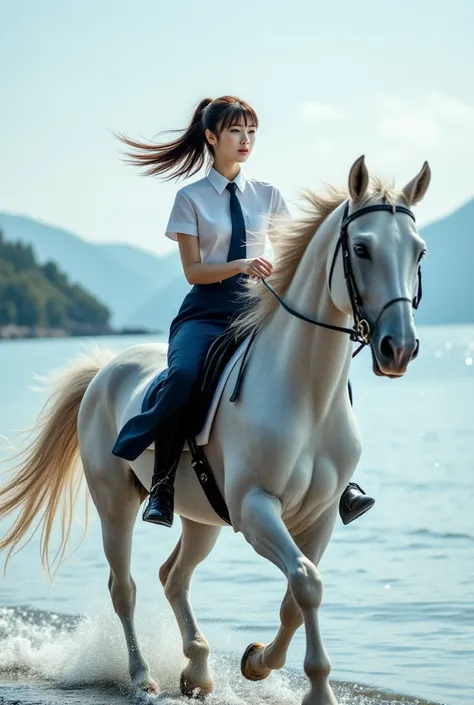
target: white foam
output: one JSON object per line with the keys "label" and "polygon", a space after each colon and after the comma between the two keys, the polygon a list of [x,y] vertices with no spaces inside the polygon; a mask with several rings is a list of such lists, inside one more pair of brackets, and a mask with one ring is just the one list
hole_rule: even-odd
{"label": "white foam", "polygon": [[[3,635],[0,645],[0,672],[19,672],[28,676],[57,681],[61,685],[91,684],[101,682],[128,683],[128,658],[121,624],[111,608],[81,618],[72,630],[65,624],[58,628],[57,622],[61,623],[61,618],[48,615],[47,619],[31,619],[32,612],[1,608],[0,613],[0,630]],[[160,670],[176,681],[179,676],[180,666],[183,659],[177,627],[170,615],[155,614],[136,620],[137,631],[142,649],[150,664],[159,664]]]}

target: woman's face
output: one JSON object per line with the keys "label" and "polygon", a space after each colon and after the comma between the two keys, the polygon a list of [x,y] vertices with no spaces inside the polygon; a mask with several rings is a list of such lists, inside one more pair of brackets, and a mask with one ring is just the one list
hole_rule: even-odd
{"label": "woman's face", "polygon": [[208,139],[213,148],[215,159],[220,162],[233,163],[245,163],[252,152],[256,137],[256,126],[253,124],[246,125],[243,120],[239,124],[234,124],[220,131],[218,137],[209,131],[205,131]]}

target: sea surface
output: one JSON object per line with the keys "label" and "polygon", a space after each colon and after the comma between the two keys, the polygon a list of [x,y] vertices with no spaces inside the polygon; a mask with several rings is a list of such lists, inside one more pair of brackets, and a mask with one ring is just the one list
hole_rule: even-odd
{"label": "sea surface", "polygon": [[[354,477],[377,501],[372,511],[345,528],[339,520],[320,567],[325,586],[321,615],[321,631],[333,664],[332,676],[341,705],[381,705],[430,702],[463,705],[474,701],[474,326],[420,328],[421,353],[402,380],[379,379],[372,374],[369,353],[360,354],[351,370],[356,410],[364,439],[364,454]],[[125,641],[107,592],[108,567],[102,549],[100,526],[94,509],[88,534],[50,584],[41,571],[37,536],[10,563],[6,577],[0,577],[0,703],[22,705],[91,705],[156,702],[161,705],[185,703],[178,690],[178,678],[183,660],[178,630],[157,578],[158,569],[177,542],[180,521],[170,531],[137,521],[134,538],[132,572],[138,588],[137,627],[143,650],[164,693],[156,698],[134,694],[128,689]],[[212,554],[196,571],[192,588],[193,607],[211,646],[216,689],[209,705],[299,705],[307,686],[302,667],[305,647],[304,630],[299,630],[292,643],[286,668],[262,683],[248,683],[239,674],[239,659],[248,642],[272,640],[286,581],[276,568],[254,553],[240,536],[225,528]],[[33,424],[47,396],[31,389],[36,376],[59,367],[80,352],[89,341],[83,339],[3,341],[0,345],[0,428],[2,451],[8,455],[8,440],[18,430]],[[155,338],[110,337],[95,341],[117,351]],[[80,510],[73,537],[81,537]]]}

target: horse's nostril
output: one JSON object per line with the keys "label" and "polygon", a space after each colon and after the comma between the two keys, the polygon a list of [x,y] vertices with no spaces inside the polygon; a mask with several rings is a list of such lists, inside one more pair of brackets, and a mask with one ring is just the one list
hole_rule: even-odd
{"label": "horse's nostril", "polygon": [[420,347],[420,343],[419,339],[416,339],[416,343],[414,351],[412,355],[412,360],[416,358],[418,356]]}
{"label": "horse's nostril", "polygon": [[380,347],[380,351],[385,359],[389,359],[393,357],[393,350],[391,342],[392,340],[391,336],[386,336],[381,340]]}

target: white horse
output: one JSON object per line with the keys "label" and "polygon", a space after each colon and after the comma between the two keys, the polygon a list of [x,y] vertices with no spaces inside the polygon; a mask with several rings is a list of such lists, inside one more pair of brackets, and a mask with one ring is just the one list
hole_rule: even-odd
{"label": "white horse", "polygon": [[[317,617],[322,595],[322,580],[317,567],[333,531],[340,496],[356,468],[361,452],[360,434],[347,392],[352,342],[343,332],[307,322],[287,311],[260,281],[249,286],[248,296],[256,303],[239,323],[241,331],[260,327],[248,361],[238,403],[229,404],[229,393],[223,394],[206,452],[228,507],[234,531],[240,532],[258,553],[275,564],[287,579],[287,590],[280,610],[280,629],[271,644],[250,644],[242,659],[242,675],[258,681],[284,665],[287,649],[296,630],[305,623],[307,648],[303,667],[311,685],[303,705],[338,705],[329,681],[330,665],[320,634]],[[39,421],[36,436],[8,484],[0,491],[0,518],[16,508],[21,512],[0,547],[10,549],[9,556],[42,511],[42,558],[49,571],[48,544],[55,514],[63,501],[62,558],[70,530],[82,469],[101,521],[105,554],[110,566],[109,587],[114,608],[122,623],[129,655],[131,684],[149,691],[159,690],[138,645],[134,624],[136,589],[130,571],[132,532],[138,510],[150,487],[154,455],[148,449],[132,464],[111,455],[124,410],[141,380],[155,371],[162,347],[140,344],[106,361],[90,354],[59,374],[59,383]],[[398,193],[376,180],[370,183],[363,156],[350,169],[348,193],[331,190],[326,198],[307,193],[307,209],[302,218],[277,224],[273,236],[277,260],[269,283],[294,311],[325,325],[347,328],[353,318],[360,336],[370,343],[375,374],[401,378],[418,349],[411,304],[416,297],[418,265],[425,248],[408,209],[423,198],[431,178],[428,164]],[[204,695],[213,689],[208,664],[209,646],[197,623],[188,596],[193,569],[211,552],[224,522],[214,513],[199,485],[186,450],[177,471],[175,507],[182,520],[182,536],[160,571],[160,578],[179,625],[187,663],[180,678],[183,693]],[[235,386],[236,368],[227,382],[227,391]]]}

